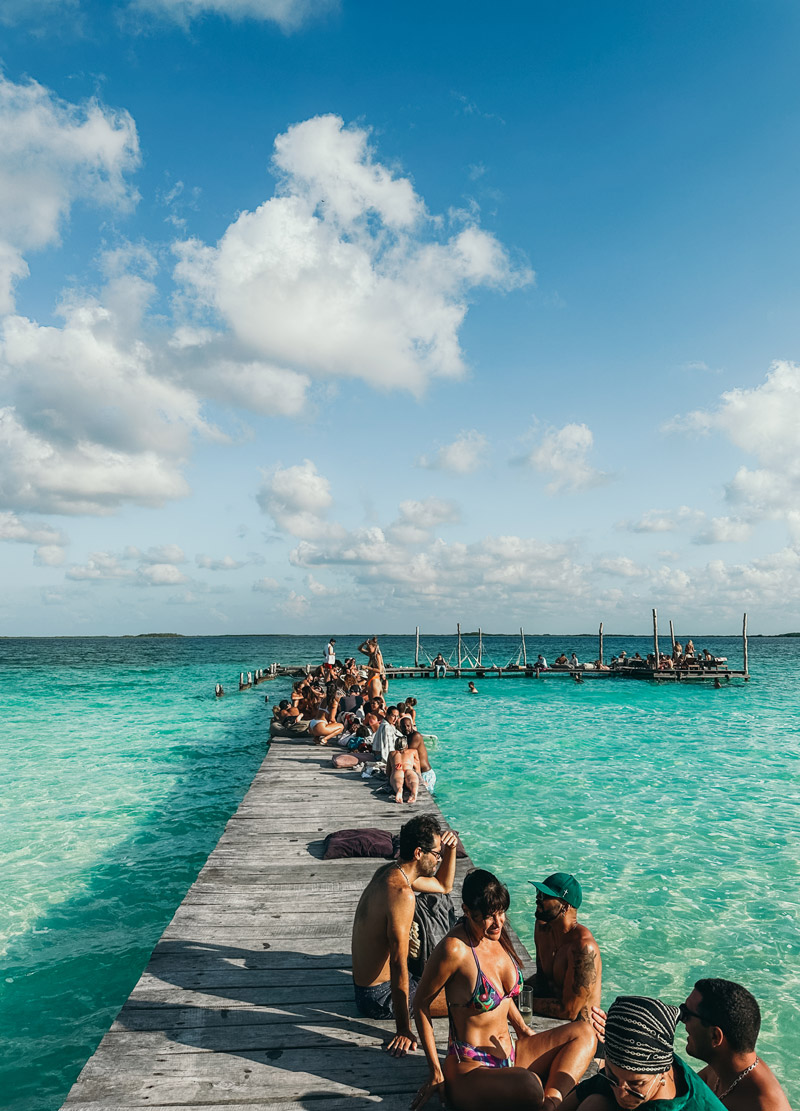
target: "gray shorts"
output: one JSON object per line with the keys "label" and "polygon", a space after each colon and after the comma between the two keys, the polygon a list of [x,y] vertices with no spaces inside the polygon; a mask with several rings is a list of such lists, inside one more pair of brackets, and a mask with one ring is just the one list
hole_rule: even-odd
{"label": "gray shorts", "polygon": [[[367,987],[362,987],[354,983],[355,1002],[359,1013],[367,1017],[375,1019],[386,1020],[394,1018],[391,991],[391,981],[386,981]],[[419,981],[414,976],[409,976],[409,1009],[411,1010],[416,989]]]}

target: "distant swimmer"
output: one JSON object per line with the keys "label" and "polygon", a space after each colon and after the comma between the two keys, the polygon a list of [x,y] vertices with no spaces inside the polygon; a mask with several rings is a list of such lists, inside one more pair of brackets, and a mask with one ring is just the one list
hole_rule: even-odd
{"label": "distant swimmer", "polygon": [[577,911],[582,902],[582,889],[577,879],[570,874],[559,872],[549,876],[542,882],[530,881],[537,890],[536,905],[536,922],[534,936],[536,951],[536,976],[530,986],[534,987],[533,1013],[546,1017],[571,1020],[579,1018],[589,1021],[592,1007],[600,1004],[602,963],[598,946],[591,932],[577,921]]}
{"label": "distant swimmer", "polygon": [[577,683],[583,683],[584,681],[582,676],[576,672],[574,672],[570,675],[572,680]]}
{"label": "distant swimmer", "polygon": [[468,682],[468,689],[470,693],[475,694],[479,693],[473,681]]}

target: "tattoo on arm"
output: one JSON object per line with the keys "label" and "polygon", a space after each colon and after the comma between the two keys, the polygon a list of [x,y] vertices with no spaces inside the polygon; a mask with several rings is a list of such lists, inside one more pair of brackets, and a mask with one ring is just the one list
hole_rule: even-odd
{"label": "tattoo on arm", "polygon": [[573,978],[573,987],[576,994],[588,993],[597,981],[596,952],[590,949],[583,949],[576,956]]}

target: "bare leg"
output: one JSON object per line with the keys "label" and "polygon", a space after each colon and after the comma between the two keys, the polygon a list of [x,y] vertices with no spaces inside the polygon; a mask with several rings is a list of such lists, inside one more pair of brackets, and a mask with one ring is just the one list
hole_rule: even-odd
{"label": "bare leg", "polygon": [[395,793],[394,801],[397,803],[402,803],[403,799],[404,773],[403,768],[397,768],[392,773],[390,777],[390,784]]}
{"label": "bare leg", "polygon": [[405,777],[406,785],[411,793],[411,797],[407,800],[411,804],[416,803],[419,786],[419,779],[416,772],[412,770],[406,770]]}
{"label": "bare leg", "polygon": [[485,1111],[488,1107],[495,1111],[531,1111],[545,1106],[541,1081],[534,1073],[524,1068],[516,1067],[496,1069],[465,1061],[458,1063],[454,1057],[447,1057],[444,1064],[444,1073],[449,1104],[458,1111]]}
{"label": "bare leg", "polygon": [[516,1060],[517,1064],[534,1072],[543,1080],[546,1102],[545,1107],[558,1107],[566,1095],[583,1075],[591,1061],[596,1047],[596,1039],[590,1023],[578,1020],[532,1035],[520,1037],[517,1042]]}

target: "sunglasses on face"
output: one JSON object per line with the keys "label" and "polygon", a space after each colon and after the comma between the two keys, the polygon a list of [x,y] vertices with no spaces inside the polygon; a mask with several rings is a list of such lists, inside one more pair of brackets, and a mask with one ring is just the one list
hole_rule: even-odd
{"label": "sunglasses on face", "polygon": [[438,861],[442,861],[442,853],[440,850],[433,849],[427,851],[436,857]]}
{"label": "sunglasses on face", "polygon": [[[632,1099],[642,1102],[648,1099],[653,1089],[653,1084],[649,1085],[644,1091],[639,1091],[632,1087],[625,1081],[620,1080],[610,1072],[609,1072],[607,1065],[603,1071],[603,1075],[613,1087],[620,1089],[624,1089]],[[658,1080],[659,1076],[652,1078]]]}
{"label": "sunglasses on face", "polygon": [[707,1025],[705,1021],[699,1013],[691,1010],[685,1002],[679,1005],[679,1013],[678,1018],[680,1022],[685,1024],[690,1018],[697,1018],[703,1025]]}

